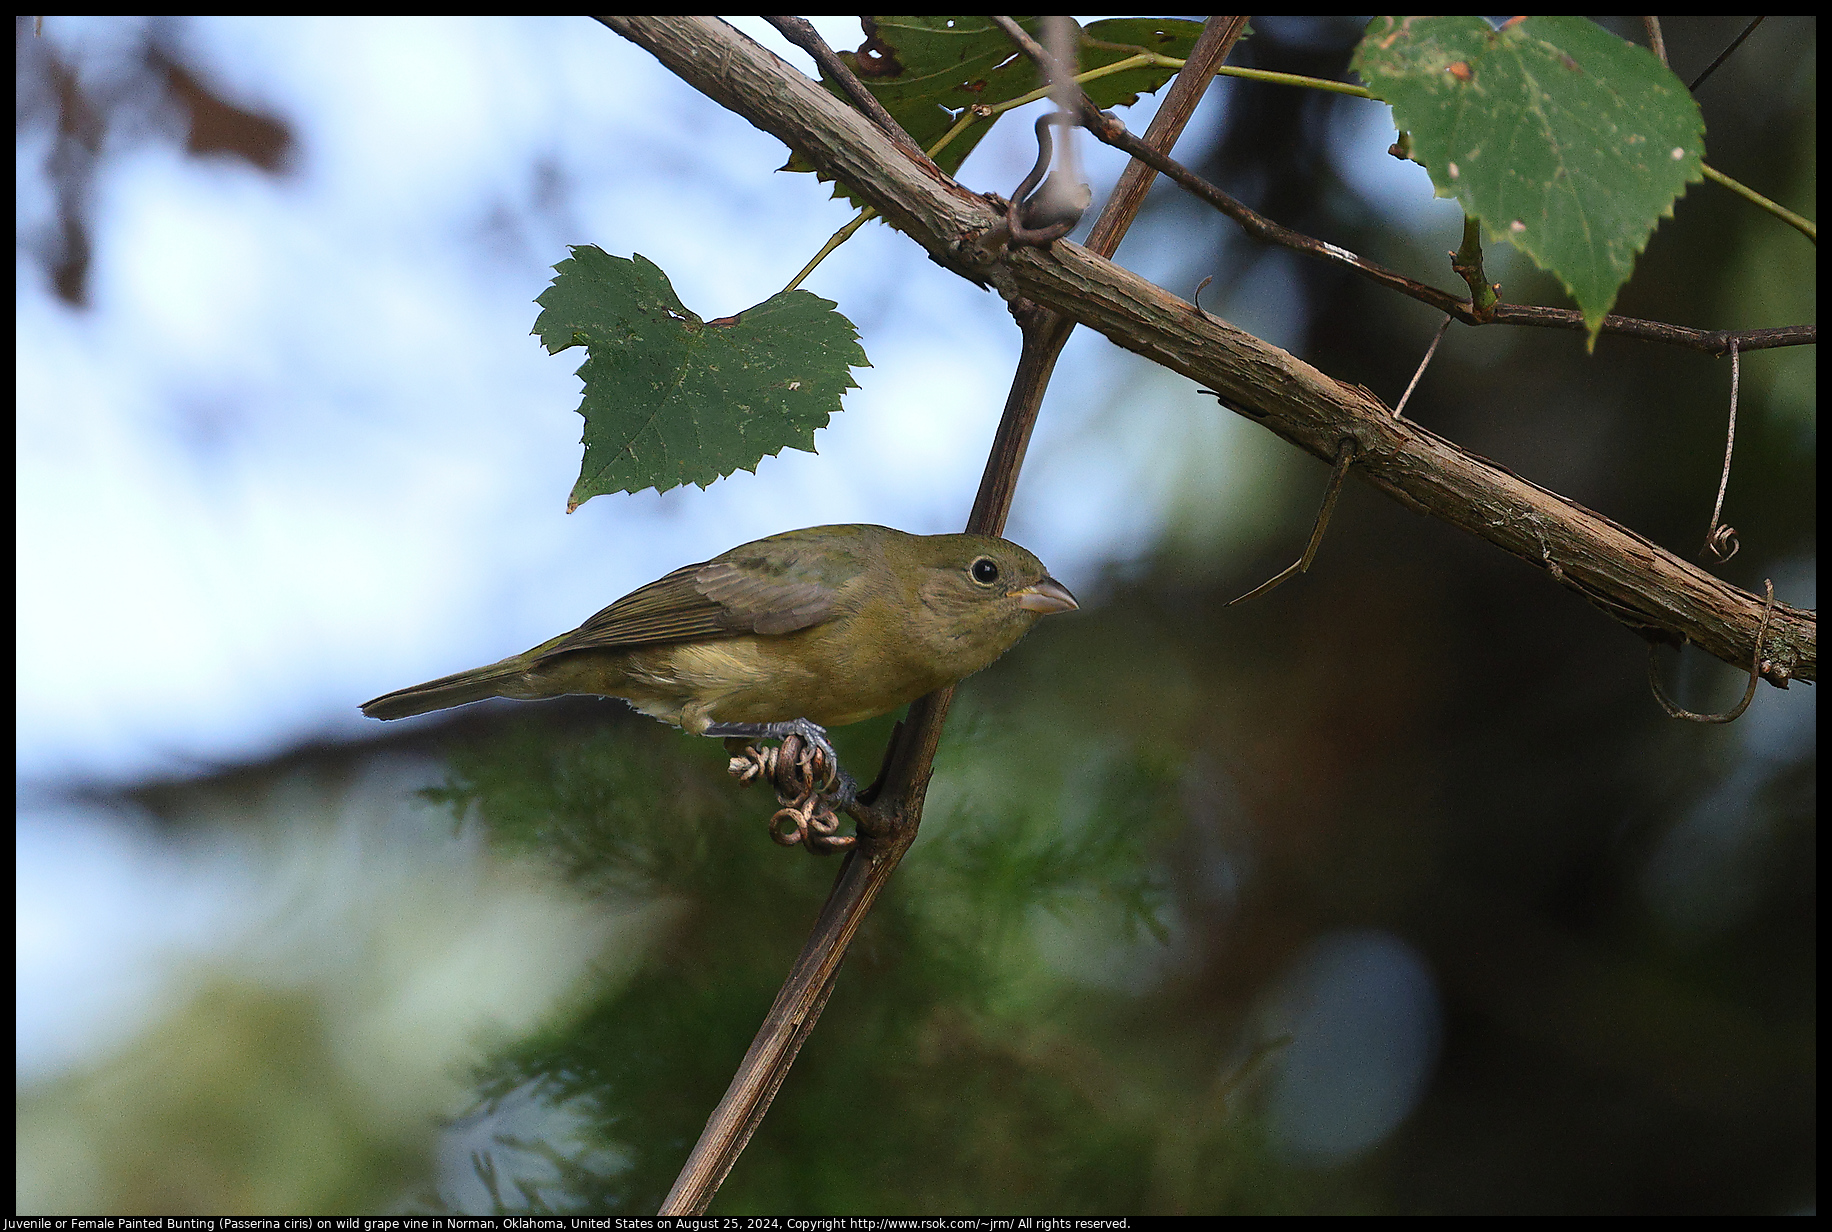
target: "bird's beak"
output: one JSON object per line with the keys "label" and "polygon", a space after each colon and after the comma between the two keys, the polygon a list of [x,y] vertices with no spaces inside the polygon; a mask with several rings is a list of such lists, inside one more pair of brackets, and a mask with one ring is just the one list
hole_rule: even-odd
{"label": "bird's beak", "polygon": [[1072,594],[1061,583],[1047,575],[1036,584],[1014,592],[1020,608],[1044,614],[1075,610],[1080,607]]}

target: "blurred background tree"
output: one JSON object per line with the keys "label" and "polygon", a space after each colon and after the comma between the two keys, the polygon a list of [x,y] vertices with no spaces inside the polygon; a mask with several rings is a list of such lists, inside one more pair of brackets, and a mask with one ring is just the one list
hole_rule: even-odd
{"label": "blurred background tree", "polygon": [[[780,459],[700,493],[595,500],[555,535],[527,516],[470,534],[505,508],[555,521],[568,484],[568,381],[467,368],[426,336],[522,330],[562,242],[715,250],[723,281],[779,287],[840,220],[803,177],[756,178],[780,149],[589,25],[482,27],[472,79],[413,73],[421,27],[266,33],[202,22],[77,25],[19,23],[21,474],[20,1211],[653,1210],[728,1079],[819,906],[832,866],[766,842],[767,800],[724,779],[721,752],[603,704],[492,705],[383,735],[349,717],[361,697],[535,642],[567,622],[509,595],[537,587],[583,614],[672,566],[768,531],[830,519],[955,529],[1009,375],[961,334],[1002,329],[1002,310],[874,227],[829,262],[876,365],[813,459]],[[1790,1212],[1815,1201],[1814,707],[1808,687],[1763,691],[1735,725],[1675,724],[1648,696],[1641,642],[1520,563],[1351,482],[1312,573],[1247,606],[1222,606],[1299,552],[1326,473],[1176,378],[1079,331],[1058,372],[1011,527],[1085,600],[962,689],[919,843],[856,944],[829,1009],[713,1212]],[[264,220],[256,249],[177,245],[180,265],[242,261],[245,282],[297,295],[295,330],[336,336],[334,361],[247,327],[249,361],[179,382],[118,342],[158,208],[222,219],[321,194],[362,162],[284,81],[260,96],[257,49],[291,48],[290,79],[336,75],[321,45],[370,47],[338,85],[391,76],[462,118],[525,61],[562,83],[626,74],[637,135],[531,154],[427,229],[457,272],[401,283],[396,317],[347,274],[334,223],[318,248]],[[1685,555],[1703,535],[1722,457],[1728,365],[1676,348],[1542,330],[1452,330],[1407,416]],[[1223,82],[1177,148],[1196,170],[1278,221],[1443,285],[1460,217],[1416,178],[1393,181],[1387,109],[1352,97]],[[1438,322],[1430,310],[1239,234],[1161,182],[1117,260],[1183,294],[1214,272],[1203,306],[1341,378],[1397,398]],[[1811,245],[1727,192],[1695,185],[1656,233],[1616,311],[1710,329],[1812,321]],[[1743,548],[1720,574],[1814,606],[1814,359],[1799,348],[1747,355],[1728,511]],[[287,621],[288,584],[206,566],[126,604],[141,621],[221,586],[236,637],[88,640],[48,554],[86,562],[120,610],[122,536],[211,551],[172,508],[263,483],[305,501],[317,536],[243,494],[248,553],[287,556],[320,607]],[[1773,18],[1700,89],[1710,162],[1810,217],[1815,212],[1814,23]],[[153,530],[74,521],[67,482],[114,421],[157,445],[120,466],[180,476],[141,506]],[[1260,18],[1231,63],[1341,79],[1362,27],[1355,20]],[[1693,652],[1661,664],[1682,705],[1722,710],[1742,689],[1736,672]],[[375,381],[320,293],[377,336],[416,346],[413,381]],[[1689,80],[1745,23],[1705,17],[1666,24],[1669,60]],[[163,710],[83,667],[40,668],[105,643],[166,692]],[[494,429],[453,385],[539,381],[526,416]],[[421,284],[509,303],[404,330]],[[1532,265],[1492,248],[1489,273],[1516,302],[1564,302]],[[1006,192],[1030,155],[989,138],[962,181]],[[413,162],[426,114],[369,105],[380,147]],[[650,220],[591,212],[609,160]],[[889,720],[839,733],[848,762],[872,762]],[[416,217],[407,189],[369,183],[362,211]],[[302,438],[330,459],[316,472],[263,469]],[[318,254],[320,277],[297,283],[266,247]],[[930,419],[915,445],[851,421]],[[117,968],[147,932],[163,942],[128,980]],[[391,410],[422,379],[438,417]],[[673,125],[696,134],[689,156],[656,155]],[[70,391],[84,357],[123,374]],[[436,559],[490,583],[426,580]],[[83,728],[44,697],[109,716]],[[146,319],[182,334],[172,298]],[[180,204],[146,207],[184,173]],[[226,712],[233,737],[186,716]]]}

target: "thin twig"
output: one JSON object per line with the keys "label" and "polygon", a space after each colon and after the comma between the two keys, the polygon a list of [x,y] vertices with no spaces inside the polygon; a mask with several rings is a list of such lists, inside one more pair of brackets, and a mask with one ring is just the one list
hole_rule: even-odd
{"label": "thin twig", "polygon": [[1200,304],[1200,294],[1214,279],[1214,275],[1207,275],[1199,282],[1192,295],[1192,303],[1198,313],[1206,318],[1215,319]]}
{"label": "thin twig", "polygon": [[1447,315],[1434,335],[1433,339],[1412,378],[1393,411],[1393,416],[1396,420],[1402,418],[1404,409],[1433,357],[1438,346],[1452,322],[1453,318]]}
{"label": "thin twig", "polygon": [[[1700,555],[1710,550],[1722,562],[1730,559],[1736,552],[1734,529],[1725,526],[1721,532],[1719,526],[1732,460],[1738,401],[1740,366],[1737,348],[1733,343],[1730,354],[1732,375],[1725,456],[1718,490],[1710,525]],[[1727,537],[1731,545],[1729,552],[1723,552],[1721,540]]]}
{"label": "thin twig", "polygon": [[1458,250],[1450,254],[1452,268],[1469,286],[1471,293],[1471,313],[1482,322],[1493,321],[1498,301],[1498,284],[1488,284],[1484,266],[1479,220],[1465,214],[1462,241]]}
{"label": "thin twig", "polygon": [[1712,714],[1692,712],[1679,706],[1666,695],[1660,683],[1657,656],[1659,642],[1650,640],[1648,668],[1649,684],[1658,702],[1671,718],[1707,724],[1722,724],[1733,722],[1743,714],[1750,704],[1766,667],[1761,653],[1775,604],[1773,581],[1765,578],[1766,595],[1761,622],[1758,627],[1746,691],[1740,701],[1728,711]]}
{"label": "thin twig", "polygon": [[1688,92],[1695,92],[1727,59],[1760,24],[1764,20],[1764,16],[1757,16],[1751,20],[1741,33],[1688,85]]}
{"label": "thin twig", "polygon": [[[1726,356],[1733,344],[1742,352],[1817,344],[1817,325],[1802,325],[1740,331],[1722,330],[1703,330],[1660,322],[1610,315],[1605,317],[1600,332],[1637,340],[1671,345],[1718,357]],[[1578,310],[1502,303],[1497,304],[1491,324],[1561,328],[1581,332],[1589,328]],[[1479,323],[1451,310],[1465,324]]]}
{"label": "thin twig", "polygon": [[1668,64],[1668,57],[1658,17],[1654,16],[1643,16],[1643,22],[1648,36],[1650,48],[1664,66]]}
{"label": "thin twig", "polygon": [[918,164],[942,174],[920,147],[806,20],[797,16],[765,16],[765,20],[791,42],[811,55],[823,73],[843,90],[850,101],[883,130],[905,155]]}
{"label": "thin twig", "polygon": [[876,215],[876,209],[866,205],[857,216],[837,231],[805,265],[784,289],[784,293],[795,289],[834,251],[854,234],[867,221]]}
{"label": "thin twig", "polygon": [[1789,210],[1749,187],[1706,164],[1701,164],[1701,169],[1706,179],[1737,194],[1792,226],[1816,244],[1816,223],[1793,211]]}
{"label": "thin twig", "polygon": [[[1219,72],[1224,59],[1244,30],[1247,20],[1245,16],[1211,16],[1146,130],[1145,142],[1151,149],[1169,151],[1190,119],[1214,75]],[[1138,210],[1157,173],[1149,165],[1136,160],[1128,164],[1086,240],[1087,249],[1109,259],[1116,251],[1121,237]]]}
{"label": "thin twig", "polygon": [[[1009,16],[993,16],[989,19],[1002,30],[1035,64],[1046,82],[1055,82],[1048,52],[1014,21]],[[1066,100],[1061,100],[1060,105],[1071,107],[1075,105]]]}
{"label": "thin twig", "polygon": [[1234,606],[1269,592],[1294,576],[1307,572],[1318,552],[1345,478],[1356,452],[1354,438],[1344,438],[1338,448],[1337,457],[1310,537],[1303,553],[1292,565],[1248,592],[1231,601],[1225,606]]}
{"label": "thin twig", "polygon": [[[1267,219],[1167,156],[1145,148],[1116,117],[1098,111],[1084,96],[1083,123],[1096,138],[1142,160],[1237,222],[1250,237],[1348,268],[1362,277],[1443,311],[1470,325],[1505,324],[1589,330],[1582,313],[1575,310],[1497,303],[1491,315],[1479,313],[1470,302],[1385,268],[1336,245],[1299,233]],[[1725,354],[1733,338],[1742,350],[1816,343],[1816,325],[1753,331],[1709,331],[1612,315],[1604,317],[1600,332],[1666,343],[1712,354]],[[1796,223],[1812,234],[1811,224],[1800,218]]]}
{"label": "thin twig", "polygon": [[[1288,73],[1225,65],[1216,69],[1215,75],[1260,83],[1305,88],[1371,100],[1376,97],[1367,88],[1349,83]],[[1118,61],[1079,73],[1074,78],[1080,84],[1142,67],[1158,67],[1179,70],[1186,64],[1186,60],[1149,52],[1142,52]],[[1046,86],[987,107],[986,116],[992,116],[1027,105],[1050,95],[1050,89]]]}
{"label": "thin twig", "polygon": [[1365,99],[1375,99],[1375,95],[1367,88],[1350,83],[1268,70],[1228,66],[1217,69],[1217,75],[1225,76],[1267,84],[1274,84],[1311,89]]}

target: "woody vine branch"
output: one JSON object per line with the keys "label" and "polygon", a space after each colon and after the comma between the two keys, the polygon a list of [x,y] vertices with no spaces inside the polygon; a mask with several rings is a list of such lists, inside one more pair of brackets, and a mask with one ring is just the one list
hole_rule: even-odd
{"label": "woody vine branch", "polygon": [[[1196,310],[1191,304],[1070,242],[1008,252],[978,243],[1003,217],[990,201],[906,158],[876,126],[800,72],[721,21],[686,17],[605,17],[604,23],[651,52],[683,80],[789,145],[825,174],[846,183],[941,265],[1008,298],[1022,298],[1095,329],[1117,344],[1201,383],[1234,410],[1329,463],[1345,438],[1355,440],[1357,473],[1408,507],[1463,528],[1537,567],[1646,638],[1696,645],[1733,666],[1749,664],[1763,615],[1763,599],[1719,579],[1621,526],[1393,414],[1372,392],[1333,379],[1298,358]],[[1764,644],[1763,678],[1782,688],[1792,679],[1816,680],[1816,613],[1776,603]]]}

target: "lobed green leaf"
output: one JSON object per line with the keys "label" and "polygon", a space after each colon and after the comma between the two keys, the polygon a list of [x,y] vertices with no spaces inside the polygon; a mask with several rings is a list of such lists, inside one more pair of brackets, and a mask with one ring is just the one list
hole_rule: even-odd
{"label": "lobed green leaf", "polygon": [[582,471],[569,499],[569,512],[595,495],[655,487],[659,492],[692,482],[703,488],[739,469],[754,471],[761,459],[789,447],[815,452],[813,433],[827,424],[853,382],[850,368],[869,365],[852,324],[830,302],[801,289],[778,294],[732,317],[707,322],[682,305],[664,272],[640,254],[624,260],[590,245],[575,247],[537,303],[543,307],[533,330],[551,353],[582,344],[589,356],[577,372],[586,385],[579,412],[585,419]]}
{"label": "lobed green leaf", "polygon": [[1413,157],[1427,168],[1439,196],[1455,197],[1491,240],[1507,240],[1561,280],[1585,316],[1592,340],[1661,217],[1668,216],[1688,183],[1702,179],[1704,125],[1698,107],[1678,78],[1647,49],[1626,42],[1583,17],[1537,16],[1510,21],[1498,29],[1480,17],[1376,17],[1351,62],[1371,91],[1393,107],[1395,124],[1411,134]]}

